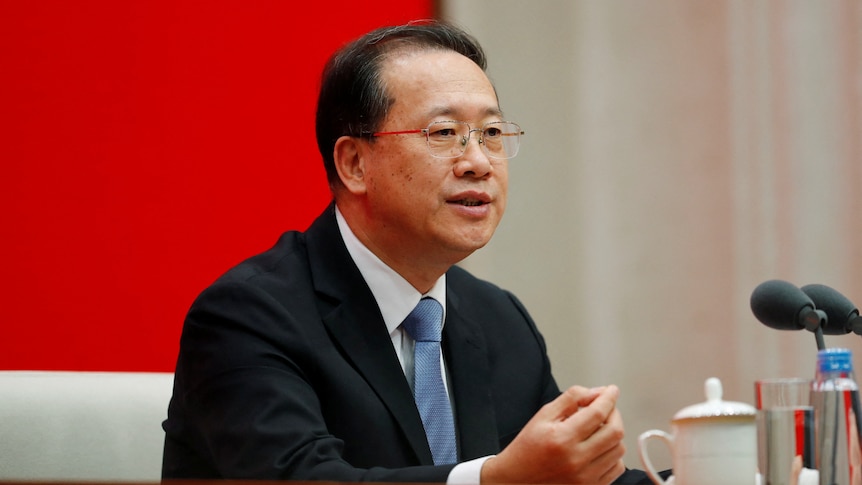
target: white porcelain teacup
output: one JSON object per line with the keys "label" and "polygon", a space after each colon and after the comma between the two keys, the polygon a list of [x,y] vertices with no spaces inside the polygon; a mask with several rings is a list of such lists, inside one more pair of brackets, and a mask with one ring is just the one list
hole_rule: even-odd
{"label": "white porcelain teacup", "polygon": [[[646,431],[639,436],[638,443],[639,455],[648,475],[656,484],[691,485],[755,485],[757,475],[757,456],[756,411],[751,405],[721,400],[721,383],[716,377],[705,381],[706,402],[684,408],[673,417],[671,434],[661,430]],[[670,448],[673,472],[672,480],[665,481],[660,478],[649,458],[647,450],[647,442],[653,439],[663,441]]]}

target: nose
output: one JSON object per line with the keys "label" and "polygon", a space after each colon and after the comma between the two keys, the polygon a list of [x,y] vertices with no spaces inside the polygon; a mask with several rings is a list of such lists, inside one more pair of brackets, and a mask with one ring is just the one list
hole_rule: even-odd
{"label": "nose", "polygon": [[[477,178],[484,178],[492,171],[492,165],[490,159],[480,144],[483,143],[482,136],[482,130],[478,129],[471,129],[462,140],[464,147],[464,151],[458,159],[455,165],[455,174],[460,177],[471,176]],[[473,138],[473,132],[478,132],[474,139],[478,142],[474,144],[470,143]]]}

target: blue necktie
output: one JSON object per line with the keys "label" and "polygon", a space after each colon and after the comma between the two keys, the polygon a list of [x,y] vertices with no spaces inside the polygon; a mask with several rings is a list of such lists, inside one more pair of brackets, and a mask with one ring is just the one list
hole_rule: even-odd
{"label": "blue necktie", "polygon": [[421,299],[419,303],[403,322],[404,329],[415,340],[414,373],[414,396],[424,427],[435,465],[457,463],[456,446],[453,415],[441,374],[440,345],[442,329],[442,306],[436,300],[427,297]]}

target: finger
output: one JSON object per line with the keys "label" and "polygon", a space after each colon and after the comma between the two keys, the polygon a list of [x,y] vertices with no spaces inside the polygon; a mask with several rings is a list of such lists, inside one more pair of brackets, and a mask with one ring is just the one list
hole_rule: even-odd
{"label": "finger", "polygon": [[604,484],[611,484],[625,472],[625,466],[621,457],[602,475],[599,478],[595,483]]}
{"label": "finger", "polygon": [[621,415],[618,409],[614,409],[603,424],[594,432],[588,437],[583,440],[585,444],[598,452],[604,452],[621,443],[624,437],[624,428]]}
{"label": "finger", "polygon": [[600,394],[601,388],[588,389],[581,386],[572,386],[555,399],[544,406],[536,415],[546,419],[559,420],[564,420],[579,410],[582,406],[586,406],[593,402]]}
{"label": "finger", "polygon": [[601,451],[596,450],[597,454],[590,464],[600,469],[608,469],[613,467],[617,462],[621,462],[624,457],[626,449],[625,445],[621,441],[616,441],[606,449]]}
{"label": "finger", "polygon": [[585,439],[592,435],[600,428],[604,425],[616,408],[616,401],[619,394],[619,390],[616,386],[612,385],[606,387],[588,406],[581,408],[575,413],[565,420],[565,424],[571,429],[576,431],[576,435],[581,439]]}

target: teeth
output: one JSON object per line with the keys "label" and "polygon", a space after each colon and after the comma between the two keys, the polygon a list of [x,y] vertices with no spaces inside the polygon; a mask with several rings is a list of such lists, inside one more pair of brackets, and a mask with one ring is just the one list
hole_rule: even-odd
{"label": "teeth", "polygon": [[480,206],[486,204],[483,201],[474,199],[460,199],[456,200],[452,199],[449,203],[461,205],[471,207],[476,206]]}

